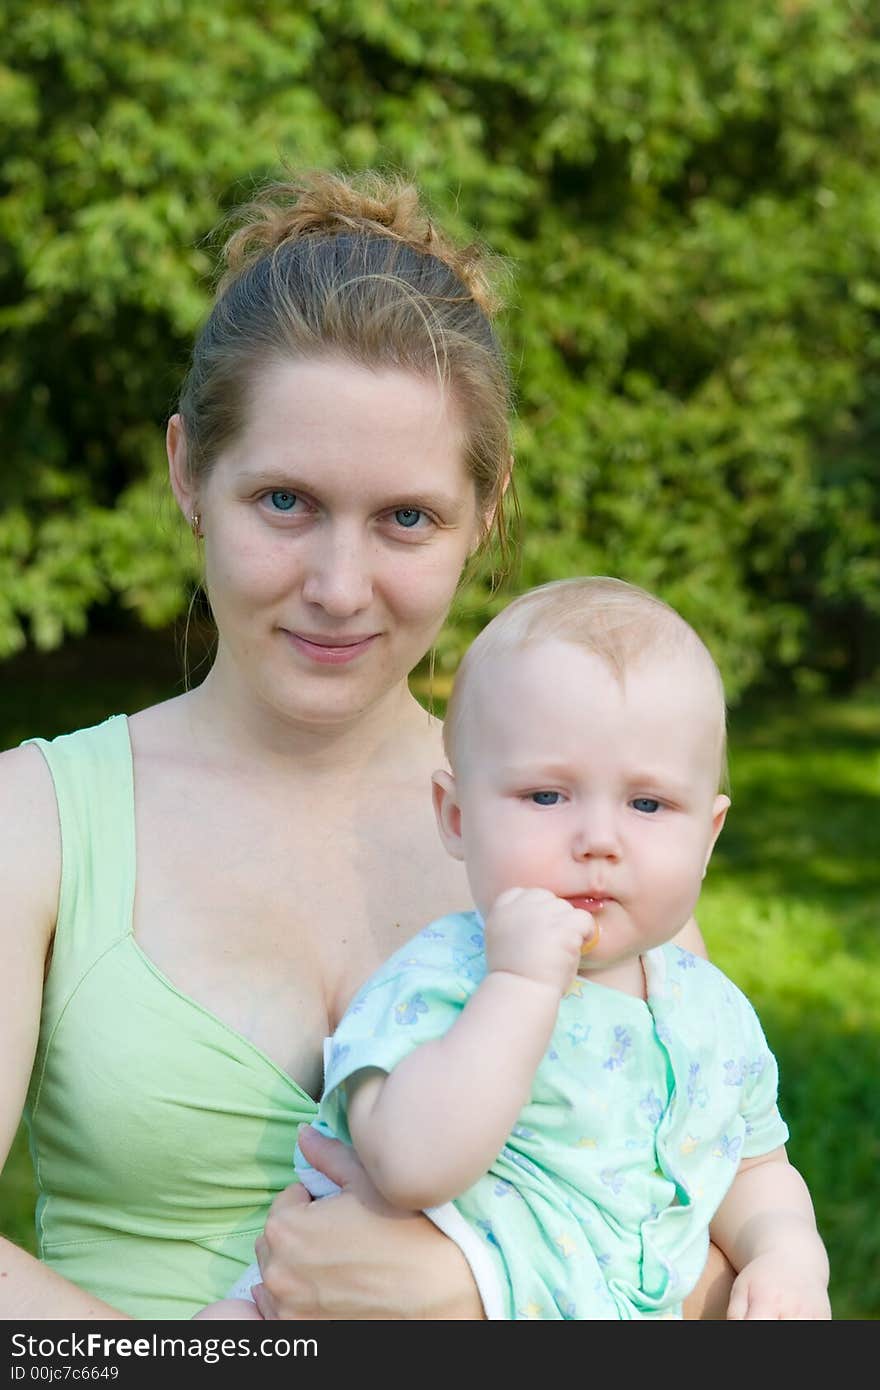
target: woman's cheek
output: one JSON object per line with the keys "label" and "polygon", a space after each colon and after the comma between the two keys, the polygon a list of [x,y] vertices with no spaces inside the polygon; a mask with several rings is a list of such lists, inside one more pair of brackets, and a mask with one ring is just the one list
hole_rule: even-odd
{"label": "woman's cheek", "polygon": [[444,619],[456,590],[460,573],[459,568],[451,567],[432,566],[422,570],[415,568],[409,573],[399,576],[395,585],[399,610],[408,619],[435,618]]}

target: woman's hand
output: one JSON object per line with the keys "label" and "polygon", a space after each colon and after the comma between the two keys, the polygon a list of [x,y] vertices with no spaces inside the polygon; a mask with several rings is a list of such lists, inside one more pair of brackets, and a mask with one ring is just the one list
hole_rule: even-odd
{"label": "woman's hand", "polygon": [[307,1161],[341,1187],[340,1194],[312,1201],[300,1183],[286,1188],[273,1202],[263,1234],[255,1244],[263,1281],[251,1291],[263,1319],[308,1320],[479,1319],[485,1315],[470,1269],[459,1248],[422,1215],[394,1210],[378,1195],[351,1148],[304,1125],[299,1132],[299,1145]]}

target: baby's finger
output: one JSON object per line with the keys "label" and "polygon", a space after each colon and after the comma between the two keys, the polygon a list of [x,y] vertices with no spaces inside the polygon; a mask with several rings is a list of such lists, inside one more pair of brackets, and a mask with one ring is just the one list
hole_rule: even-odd
{"label": "baby's finger", "polygon": [[582,941],[580,953],[582,957],[591,953],[599,943],[600,937],[600,929],[598,921],[589,913],[581,909],[575,909],[578,919],[583,919],[583,923],[579,922],[582,932]]}

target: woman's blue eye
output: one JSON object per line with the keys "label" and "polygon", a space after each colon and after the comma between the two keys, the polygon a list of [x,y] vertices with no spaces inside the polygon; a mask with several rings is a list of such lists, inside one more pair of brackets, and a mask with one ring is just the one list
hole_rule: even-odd
{"label": "woman's blue eye", "polygon": [[273,491],[270,495],[273,507],[281,511],[290,511],[298,500],[296,494],[283,490]]}
{"label": "woman's blue eye", "polygon": [[560,799],[560,794],[555,791],[539,791],[531,794],[531,800],[536,804],[542,806],[552,806],[558,803]]}
{"label": "woman's blue eye", "polygon": [[654,813],[660,809],[660,802],[655,799],[642,797],[634,799],[631,805],[638,811],[645,813]]}
{"label": "woman's blue eye", "polygon": [[401,508],[394,511],[394,518],[397,524],[405,528],[410,529],[416,525],[423,514],[419,509],[411,508]]}

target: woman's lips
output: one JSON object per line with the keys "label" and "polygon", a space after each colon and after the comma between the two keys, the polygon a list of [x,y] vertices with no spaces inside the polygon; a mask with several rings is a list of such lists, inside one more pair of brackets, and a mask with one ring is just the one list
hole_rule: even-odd
{"label": "woman's lips", "polygon": [[294,648],[316,663],[328,665],[339,665],[349,663],[365,652],[377,638],[378,634],[372,634],[361,637],[347,638],[321,637],[308,637],[302,634],[285,630],[286,635]]}

